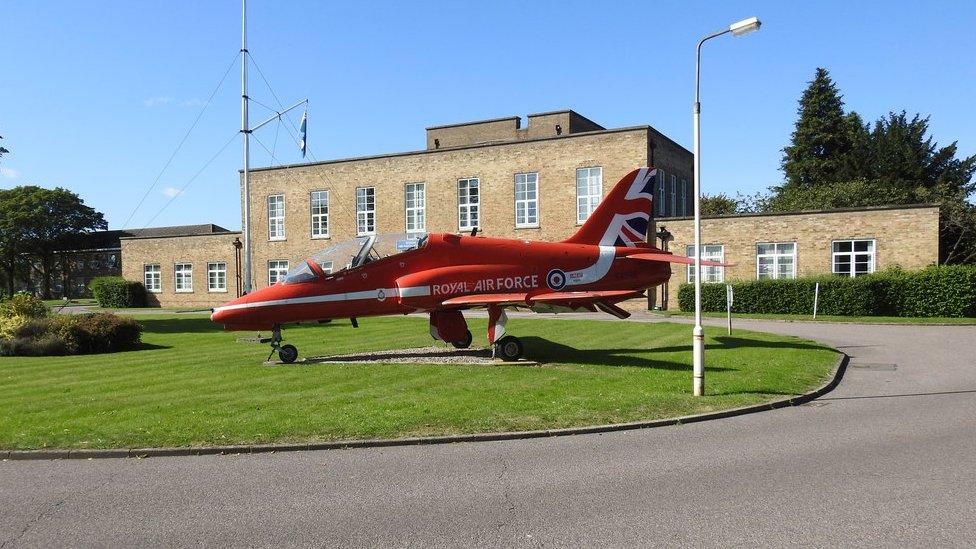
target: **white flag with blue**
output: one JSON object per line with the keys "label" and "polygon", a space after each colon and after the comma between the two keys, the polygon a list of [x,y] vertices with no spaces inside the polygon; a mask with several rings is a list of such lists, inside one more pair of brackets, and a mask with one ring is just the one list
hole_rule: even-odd
{"label": "white flag with blue", "polygon": [[306,154],[306,135],[307,113],[307,109],[303,114],[301,121],[299,132],[299,143],[300,149],[302,153],[302,157],[305,158]]}

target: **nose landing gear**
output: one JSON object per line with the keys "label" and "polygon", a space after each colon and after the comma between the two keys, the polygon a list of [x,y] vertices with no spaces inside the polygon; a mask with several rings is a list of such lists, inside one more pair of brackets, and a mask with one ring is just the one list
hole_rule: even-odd
{"label": "nose landing gear", "polygon": [[282,363],[289,364],[294,363],[298,356],[298,351],[296,347],[290,344],[280,345],[282,338],[280,325],[274,325],[272,332],[272,336],[270,339],[272,350],[268,357],[268,362],[276,351]]}

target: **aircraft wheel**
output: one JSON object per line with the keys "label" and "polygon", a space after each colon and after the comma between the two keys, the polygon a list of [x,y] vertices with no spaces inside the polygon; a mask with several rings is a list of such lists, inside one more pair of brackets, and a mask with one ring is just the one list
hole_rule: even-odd
{"label": "aircraft wheel", "polygon": [[516,361],[523,355],[523,346],[520,340],[513,336],[506,336],[497,342],[496,341],[497,355],[505,361]]}
{"label": "aircraft wheel", "polygon": [[453,342],[452,343],[453,346],[458,349],[464,349],[469,348],[473,340],[472,334],[469,329],[466,333],[465,339],[461,341]]}
{"label": "aircraft wheel", "polygon": [[286,344],[280,348],[278,352],[280,360],[284,363],[289,364],[295,362],[298,356],[298,351],[296,347],[290,344]]}

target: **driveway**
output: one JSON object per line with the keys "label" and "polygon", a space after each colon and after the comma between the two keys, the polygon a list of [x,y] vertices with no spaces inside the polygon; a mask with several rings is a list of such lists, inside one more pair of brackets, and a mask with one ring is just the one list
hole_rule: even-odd
{"label": "driveway", "polygon": [[810,337],[840,348],[853,357],[845,379],[835,391],[804,406],[689,425],[595,435],[483,443],[253,455],[111,460],[0,462],[0,547],[178,545],[456,546],[681,545],[825,545],[974,546],[976,538],[976,326],[898,326],[737,321],[739,327]]}

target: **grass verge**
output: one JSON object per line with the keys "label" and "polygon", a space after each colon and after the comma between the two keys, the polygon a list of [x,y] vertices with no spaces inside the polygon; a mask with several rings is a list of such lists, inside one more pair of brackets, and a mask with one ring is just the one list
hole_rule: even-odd
{"label": "grass verge", "polygon": [[[927,324],[976,325],[976,318],[960,317],[904,317],[882,316],[842,316],[818,315],[816,319],[809,315],[772,314],[739,313],[733,312],[733,320],[738,319],[776,320],[791,321],[861,323],[872,324]],[[667,317],[693,317],[693,312],[673,311],[653,311],[649,314]],[[726,312],[703,312],[703,317],[714,318],[726,318]]]}
{"label": "grass verge", "polygon": [[[144,315],[143,349],[116,354],[45,358],[5,358],[0,361],[0,449],[149,447],[335,440],[553,428],[662,418],[747,405],[805,392],[825,381],[838,353],[814,341],[738,330],[731,338],[718,329],[706,329],[708,397],[691,396],[690,336],[686,325],[570,320],[511,319],[508,332],[521,337],[529,357],[543,363],[539,366],[501,366],[362,364],[263,365],[268,346],[235,342],[244,334],[223,332],[203,315]],[[425,318],[364,318],[358,331],[344,322],[286,329],[284,336],[306,356],[430,345]],[[469,321],[477,345],[484,345],[485,319]]]}

